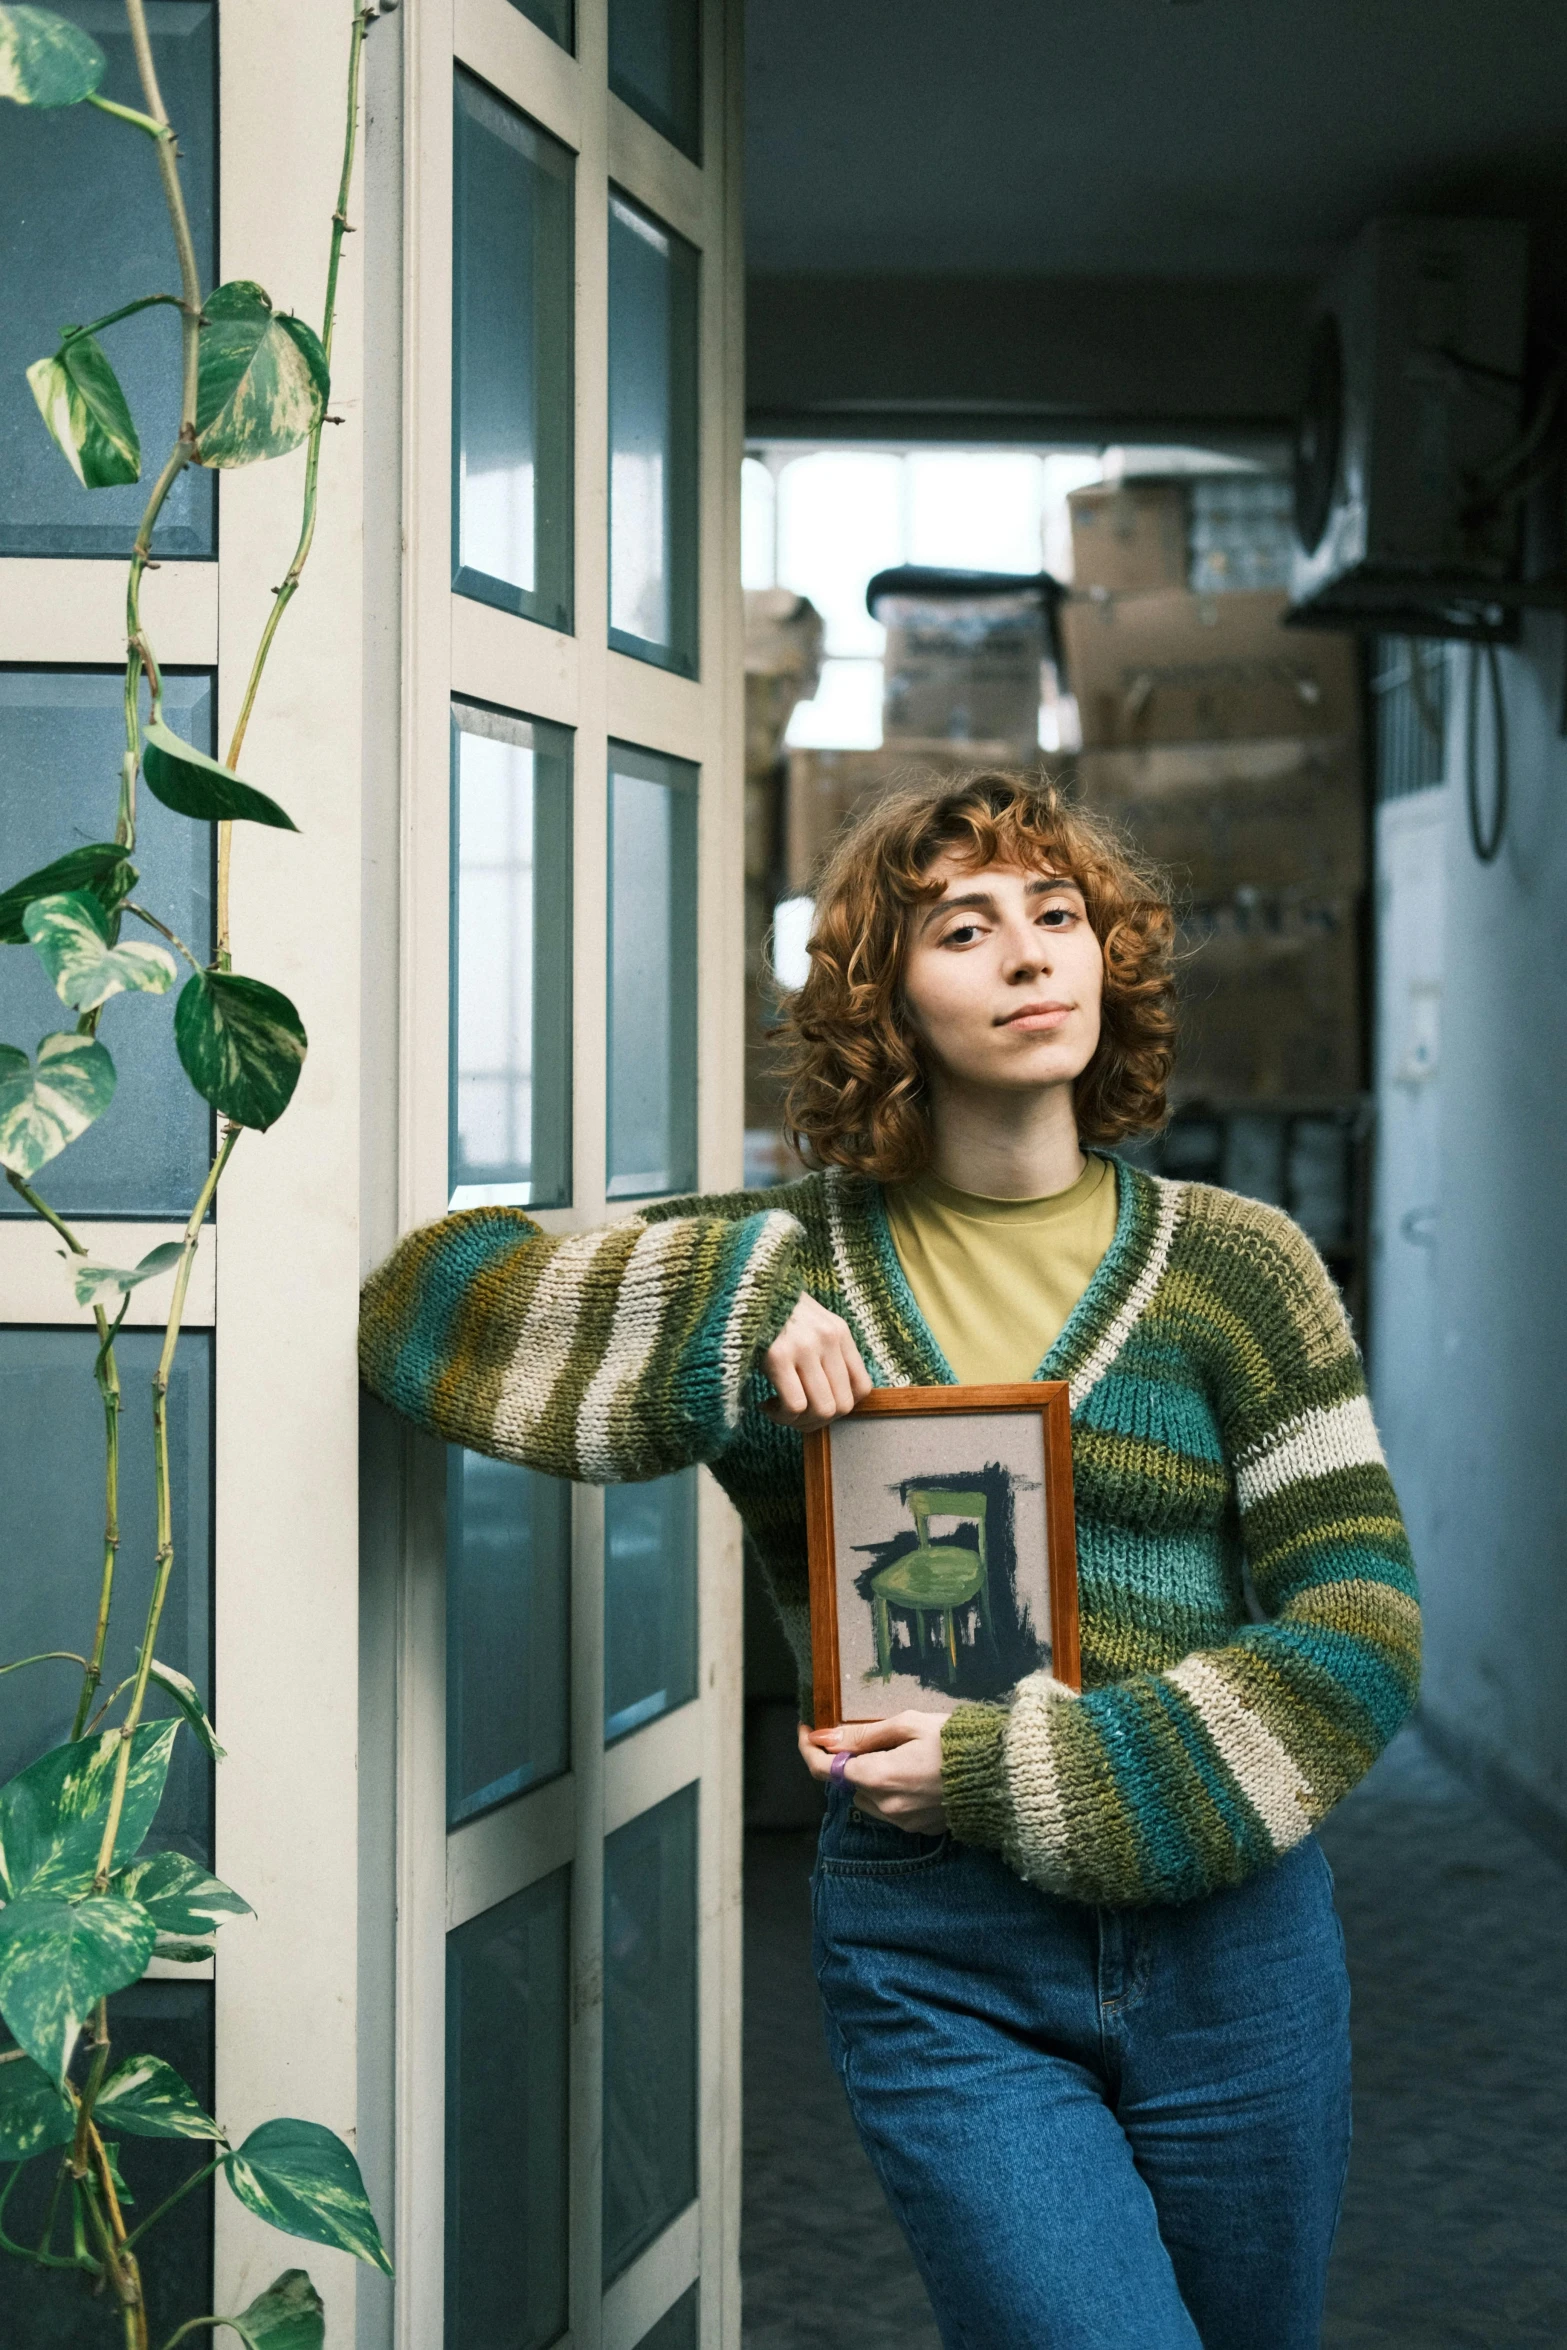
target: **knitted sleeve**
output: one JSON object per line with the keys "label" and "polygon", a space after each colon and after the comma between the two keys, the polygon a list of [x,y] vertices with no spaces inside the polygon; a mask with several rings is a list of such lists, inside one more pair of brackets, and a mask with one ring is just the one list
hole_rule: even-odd
{"label": "knitted sleeve", "polygon": [[1247,1569],[1266,1621],[1241,1625],[1226,1643],[1078,1696],[1042,1673],[1019,1685],[1004,1705],[960,1707],[943,1732],[943,1800],[955,1835],[997,1849],[1022,1876],[1066,1898],[1115,1906],[1186,1900],[1241,1880],[1299,1842],[1366,1771],[1411,1707],[1419,1674],[1419,1619],[1412,1560],[1365,1392],[1360,1363],[1337,1293],[1309,1241],[1282,1215],[1254,1209],[1209,1243],[1206,1263],[1171,1268],[1219,1416]]}
{"label": "knitted sleeve", "polygon": [[777,1335],[800,1292],[799,1223],[777,1209],[730,1218],[693,1201],[692,1211],[649,1222],[639,1218],[566,1238],[545,1235],[521,1210],[497,1207],[460,1212],[409,1234],[363,1287],[360,1332],[361,1376],[373,1394],[444,1440],[586,1483],[645,1480],[715,1457],[733,1432],[756,1354]]}

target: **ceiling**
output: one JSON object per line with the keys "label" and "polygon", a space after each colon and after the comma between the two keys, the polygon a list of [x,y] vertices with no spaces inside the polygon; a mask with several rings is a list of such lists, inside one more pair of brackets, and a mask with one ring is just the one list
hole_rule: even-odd
{"label": "ceiling", "polygon": [[1562,0],[750,0],[747,19],[747,231],[749,268],[758,273],[1027,273],[1053,277],[1311,278],[1323,271],[1366,217],[1397,208],[1547,215],[1567,200],[1567,7]]}

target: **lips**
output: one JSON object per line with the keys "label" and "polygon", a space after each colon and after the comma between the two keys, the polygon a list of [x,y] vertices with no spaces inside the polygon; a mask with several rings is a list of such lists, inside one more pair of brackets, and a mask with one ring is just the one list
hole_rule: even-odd
{"label": "lips", "polygon": [[1022,1006],[1001,1024],[1009,1027],[1042,1030],[1060,1026],[1075,1008],[1071,1004],[1051,1002]]}

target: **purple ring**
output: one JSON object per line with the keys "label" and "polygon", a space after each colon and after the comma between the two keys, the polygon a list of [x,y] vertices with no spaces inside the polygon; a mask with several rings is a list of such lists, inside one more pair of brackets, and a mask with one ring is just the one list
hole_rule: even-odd
{"label": "purple ring", "polygon": [[847,1768],[852,1756],[850,1750],[840,1750],[833,1755],[828,1776],[829,1784],[840,1784],[845,1783]]}

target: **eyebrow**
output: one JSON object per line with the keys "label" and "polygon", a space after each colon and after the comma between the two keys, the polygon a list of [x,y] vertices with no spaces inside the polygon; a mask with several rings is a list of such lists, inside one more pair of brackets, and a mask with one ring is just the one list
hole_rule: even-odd
{"label": "eyebrow", "polygon": [[[922,927],[926,927],[951,910],[966,909],[994,911],[996,902],[993,893],[981,889],[939,899],[927,912]],[[1037,876],[1028,883],[1025,895],[1033,897],[1069,889],[1082,898],[1081,885],[1069,876]]]}

